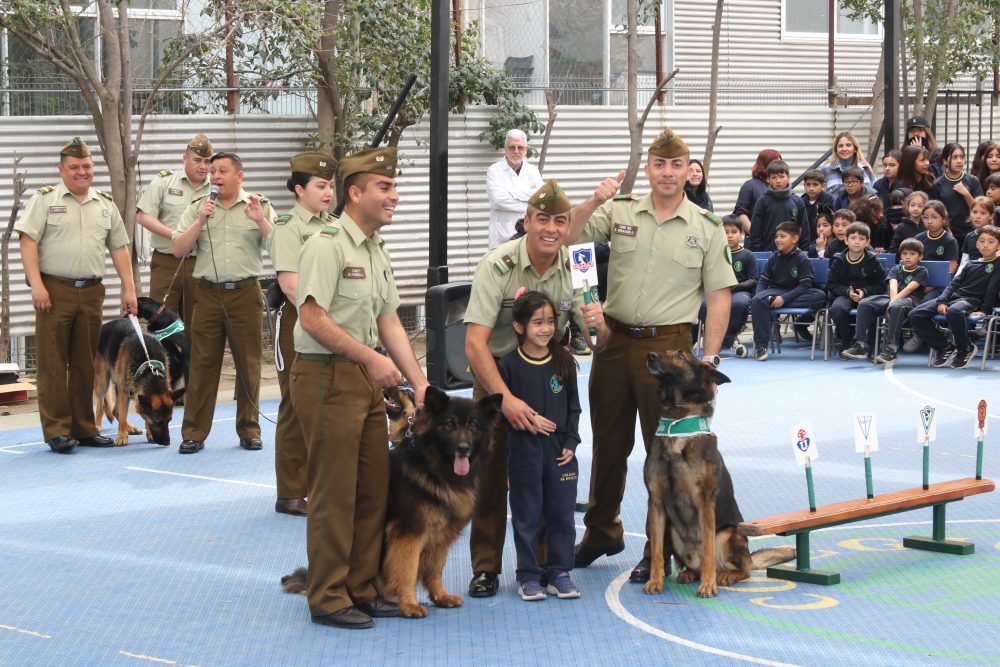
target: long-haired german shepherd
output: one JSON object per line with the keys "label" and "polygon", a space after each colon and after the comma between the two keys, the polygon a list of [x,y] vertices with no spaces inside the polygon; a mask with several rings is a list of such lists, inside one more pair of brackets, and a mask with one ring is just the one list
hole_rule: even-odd
{"label": "long-haired german shepherd", "polygon": [[[425,618],[428,610],[416,601],[416,586],[419,577],[437,607],[451,608],[463,605],[463,598],[447,592],[442,581],[442,574],[450,547],[470,520],[476,503],[479,472],[488,452],[489,433],[500,414],[502,395],[492,395],[477,403],[469,399],[451,396],[431,386],[425,393],[423,408],[413,415],[412,423],[402,428],[410,419],[405,407],[398,411],[390,410],[391,430],[405,434],[390,453],[390,478],[382,574],[389,595],[398,599],[402,617]],[[281,579],[284,590],[290,593],[305,592],[306,568],[300,568]],[[402,397],[396,400],[400,406],[413,405]]]}
{"label": "long-haired german shepherd", "polygon": [[[170,371],[167,355],[162,344],[148,332],[143,332],[148,358],[130,321],[126,317],[105,323],[102,327],[95,362],[94,391],[96,426],[100,430],[103,416],[111,422],[118,420],[118,434],[114,443],[119,446],[128,445],[128,434],[140,434],[142,430],[127,423],[128,407],[132,397],[136,397],[137,411],[145,421],[147,441],[166,446],[170,444],[169,425],[173,412],[174,399],[170,384]],[[115,392],[108,391],[113,385]]]}
{"label": "long-haired german shepherd", "polygon": [[[678,583],[689,583],[700,577],[701,581],[697,594],[701,597],[716,597],[718,585],[728,585],[749,578],[751,569],[760,569],[793,559],[796,551],[785,546],[749,553],[747,538],[736,531],[736,527],[743,519],[735,498],[732,480],[717,446],[716,434],[708,431],[708,421],[714,413],[715,385],[730,382],[729,378],[709,363],[697,360],[689,351],[669,350],[662,354],[650,353],[647,358],[648,370],[659,379],[657,394],[662,409],[660,425],[645,462],[644,477],[648,492],[647,530],[651,551],[651,576],[644,588],[646,594],[662,593],[666,561],[670,554],[664,554],[664,536],[669,532],[672,555],[684,568],[677,576]],[[679,422],[687,417],[704,418],[701,422]]]}
{"label": "long-haired german shepherd", "polygon": [[137,301],[139,317],[147,321],[147,328],[161,343],[167,355],[173,396],[175,403],[185,394],[189,372],[190,351],[188,339],[182,325],[178,325],[180,318],[176,313],[164,307],[162,303],[149,297],[139,297]]}

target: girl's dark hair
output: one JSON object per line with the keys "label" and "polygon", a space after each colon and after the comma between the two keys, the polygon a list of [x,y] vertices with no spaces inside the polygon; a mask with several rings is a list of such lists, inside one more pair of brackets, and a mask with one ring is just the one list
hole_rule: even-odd
{"label": "girl's dark hair", "polygon": [[882,215],[876,216],[876,212],[884,213],[883,203],[881,199],[878,195],[870,194],[863,194],[850,204],[849,209],[855,214],[856,222],[866,223],[871,227],[877,226],[880,222]]}
{"label": "girl's dark hair", "polygon": [[970,168],[970,172],[978,178],[985,189],[985,181],[991,174],[986,159],[990,152],[994,150],[1000,150],[1000,145],[990,140],[980,142]]}
{"label": "girl's dark hair", "polygon": [[945,206],[940,200],[929,200],[924,207],[924,211],[929,208],[938,213],[943,219],[943,229],[950,231],[949,216]]}
{"label": "girl's dark hair", "polygon": [[304,189],[313,177],[313,175],[308,173],[303,172],[293,171],[288,179],[287,178],[286,185],[287,189],[294,194],[296,186],[302,186]]}
{"label": "girl's dark hair", "polygon": [[825,205],[819,205],[817,208],[816,220],[817,226],[820,219],[825,219],[833,227],[834,209]]}
{"label": "girl's dark hair", "polygon": [[[530,321],[537,311],[547,305],[551,308],[554,315],[558,318],[555,304],[545,295],[536,291],[529,291],[516,298],[512,308],[512,320],[526,330]],[[549,351],[552,356],[554,366],[561,379],[565,382],[574,381],[577,364],[575,359],[568,349],[560,344],[561,336],[555,335],[549,340]],[[517,332],[518,344],[524,344],[524,334]]]}
{"label": "girl's dark hair", "polygon": [[890,206],[904,206],[908,195],[904,190],[898,189],[894,189],[889,194],[889,198],[888,198]]}
{"label": "girl's dark hair", "polygon": [[956,142],[949,142],[943,147],[941,155],[942,164],[946,165],[950,158],[955,152],[960,150],[964,156],[967,155],[964,146]]}
{"label": "girl's dark hair", "polygon": [[903,187],[913,190],[921,190],[928,193],[933,185],[933,178],[929,171],[922,176],[918,176],[915,165],[918,158],[925,154],[930,157],[929,151],[922,146],[908,145],[901,150],[900,164],[894,187]]}

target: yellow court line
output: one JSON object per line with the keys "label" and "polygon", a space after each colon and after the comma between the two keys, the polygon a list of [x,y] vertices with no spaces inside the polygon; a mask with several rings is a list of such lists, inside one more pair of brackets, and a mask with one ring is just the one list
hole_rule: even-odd
{"label": "yellow court line", "polygon": [[32,631],[22,629],[12,626],[4,625],[0,624],[0,629],[15,632],[21,634],[42,638],[51,639],[52,636]]}
{"label": "yellow court line", "polygon": [[196,475],[171,471],[133,466],[126,466],[125,469],[135,471],[172,476],[234,484],[269,489],[276,489],[276,485],[272,484],[266,484],[247,481]]}

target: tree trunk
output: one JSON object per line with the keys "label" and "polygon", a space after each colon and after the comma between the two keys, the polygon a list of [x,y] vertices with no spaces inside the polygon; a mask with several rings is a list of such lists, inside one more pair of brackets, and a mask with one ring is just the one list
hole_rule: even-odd
{"label": "tree trunk", "polygon": [[913,0],[913,17],[915,36],[915,60],[914,77],[915,85],[913,105],[913,115],[924,115],[924,95],[925,91],[924,66],[924,45],[923,18],[922,5],[925,0]]}
{"label": "tree trunk", "polygon": [[627,0],[627,18],[628,22],[627,43],[627,115],[629,128],[630,144],[629,160],[624,179],[620,187],[620,193],[631,193],[637,176],[642,154],[642,126],[637,116],[637,55],[638,35],[637,28],[638,0]]}
{"label": "tree trunk", "polygon": [[10,349],[10,285],[9,262],[9,243],[18,214],[22,204],[21,197],[26,189],[25,173],[17,170],[22,158],[15,152],[14,162],[13,193],[13,200],[11,212],[7,225],[0,239],[0,363],[8,361]]}
{"label": "tree trunk", "polygon": [[[937,37],[937,48],[929,80],[927,99],[924,115],[931,124],[936,110],[938,91],[940,87],[941,73],[945,53],[951,33],[945,32]],[[950,26],[954,23],[957,13],[959,0],[949,0],[947,7],[947,21]]]}
{"label": "tree trunk", "polygon": [[908,54],[906,48],[906,38],[905,21],[900,21],[900,28],[898,36],[899,43],[900,63],[899,72],[902,85],[903,115],[904,119],[909,118],[911,114],[909,91],[909,67]]}
{"label": "tree trunk", "polygon": [[545,95],[547,110],[547,118],[543,138],[542,146],[537,163],[537,167],[540,174],[543,173],[545,161],[552,131],[557,114],[556,110],[557,98],[557,94],[553,89],[549,88],[545,90]]}
{"label": "tree trunk", "polygon": [[[878,146],[876,143],[886,115],[885,98],[886,93],[884,80],[885,64],[885,53],[884,48],[881,53],[875,81],[872,88],[873,102],[870,118],[868,137],[868,162],[873,165],[878,161]],[[896,113],[896,110],[888,110],[888,113]]]}
{"label": "tree trunk", "polygon": [[[320,39],[318,51],[315,55],[320,77],[317,86],[317,119],[318,134],[322,149],[332,153],[338,162],[343,159],[345,152],[342,146],[332,147],[324,144],[344,131],[346,112],[333,67],[333,60],[336,54],[336,37],[341,5],[340,0],[326,0],[322,23],[322,35]],[[337,178],[337,196],[339,202],[343,197],[342,186]]]}
{"label": "tree trunk", "polygon": [[711,62],[709,114],[706,145],[703,160],[704,179],[708,178],[715,142],[721,128],[716,125],[717,120],[719,59],[719,53],[721,26],[724,4],[724,0],[717,0],[713,25],[712,55]]}

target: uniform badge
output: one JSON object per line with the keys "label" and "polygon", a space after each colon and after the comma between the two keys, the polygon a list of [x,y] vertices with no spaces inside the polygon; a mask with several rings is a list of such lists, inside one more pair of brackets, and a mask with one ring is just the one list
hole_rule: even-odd
{"label": "uniform badge", "polygon": [[693,248],[697,247],[699,242],[699,238],[697,234],[693,234],[688,236],[685,242],[688,248]]}
{"label": "uniform badge", "polygon": [[940,256],[944,254],[944,246],[938,246],[935,251],[935,254]]}
{"label": "uniform badge", "polygon": [[628,225],[619,223],[615,223],[613,227],[613,233],[617,234],[631,237],[635,237],[637,233],[637,227],[633,225]]}
{"label": "uniform badge", "polygon": [[102,216],[105,217],[110,217],[111,215],[110,210],[108,209],[102,209]]}
{"label": "uniform badge", "polygon": [[558,374],[553,374],[550,379],[550,388],[553,394],[560,394],[563,389],[563,385],[560,378]]}
{"label": "uniform badge", "polygon": [[559,310],[564,312],[571,310],[572,306],[572,301],[569,299],[562,299],[559,303]]}
{"label": "uniform badge", "polygon": [[168,190],[168,194],[170,195],[183,196],[183,190],[176,188],[169,188]]}
{"label": "uniform badge", "polygon": [[66,213],[68,208],[64,205],[57,205],[55,206],[49,206],[49,213]]}
{"label": "uniform badge", "polygon": [[799,271],[797,267],[793,267],[790,272],[793,278],[797,278],[799,273]]}
{"label": "uniform badge", "polygon": [[502,300],[501,305],[502,308],[511,308],[513,305],[516,299],[512,298],[508,299],[506,299]]}
{"label": "uniform badge", "polygon": [[738,272],[742,271],[743,265],[741,260],[737,260],[733,265],[734,270]]}
{"label": "uniform badge", "polygon": [[986,266],[985,271],[986,273],[990,273],[992,272],[994,268],[994,264],[991,263]]}
{"label": "uniform badge", "polygon": [[346,267],[341,274],[344,279],[363,279],[366,277],[366,273],[364,267]]}

